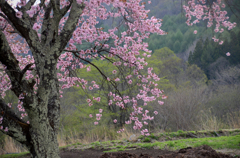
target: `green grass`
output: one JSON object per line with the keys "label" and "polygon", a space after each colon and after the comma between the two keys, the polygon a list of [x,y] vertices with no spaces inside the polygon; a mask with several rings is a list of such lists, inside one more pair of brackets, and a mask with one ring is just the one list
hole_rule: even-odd
{"label": "green grass", "polygon": [[110,149],[112,150],[104,151],[103,150],[104,153],[113,152],[118,152],[120,150],[118,149]]}
{"label": "green grass", "polygon": [[149,137],[145,137],[147,138],[144,138],[143,142],[151,142],[151,139]]}
{"label": "green grass", "polygon": [[156,141],[159,137],[154,135],[152,132],[148,137],[152,139],[156,139]]}
{"label": "green grass", "polygon": [[30,153],[28,152],[21,152],[23,153],[12,154],[0,155],[0,158],[14,158],[18,157],[25,156]]}
{"label": "green grass", "polygon": [[237,136],[228,136],[216,137],[200,138],[196,138],[182,139],[178,140],[161,142],[147,143],[138,143],[135,145],[141,146],[139,147],[150,148],[156,146],[160,148],[158,149],[163,149],[166,147],[170,149],[171,150],[177,150],[183,148],[189,147],[189,146],[193,147],[197,147],[203,145],[208,145],[214,149],[240,149],[240,145],[239,147],[240,141],[240,135],[235,135]]}

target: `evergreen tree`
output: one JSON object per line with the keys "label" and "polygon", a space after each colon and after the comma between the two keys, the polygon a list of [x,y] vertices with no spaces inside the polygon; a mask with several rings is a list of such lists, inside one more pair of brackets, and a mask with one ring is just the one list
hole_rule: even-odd
{"label": "evergreen tree", "polygon": [[238,41],[239,37],[237,37],[236,33],[232,31],[230,32],[231,42],[229,44],[231,56],[227,59],[229,60],[231,64],[235,65],[239,63],[240,59],[240,50],[239,39]]}
{"label": "evergreen tree", "polygon": [[196,45],[195,49],[193,53],[193,61],[198,67],[202,68],[201,58],[203,51],[203,40],[204,39],[200,38]]}
{"label": "evergreen tree", "polygon": [[175,35],[175,40],[177,40],[181,42],[183,40],[183,36],[182,32],[178,29]]}
{"label": "evergreen tree", "polygon": [[188,58],[188,62],[190,65],[194,64],[193,57],[193,52],[191,50]]}
{"label": "evergreen tree", "polygon": [[175,53],[179,53],[181,49],[181,45],[179,41],[178,40],[174,43],[173,48],[173,49]]}
{"label": "evergreen tree", "polygon": [[238,39],[238,45],[240,45],[240,30],[238,33],[238,37],[237,35]]}

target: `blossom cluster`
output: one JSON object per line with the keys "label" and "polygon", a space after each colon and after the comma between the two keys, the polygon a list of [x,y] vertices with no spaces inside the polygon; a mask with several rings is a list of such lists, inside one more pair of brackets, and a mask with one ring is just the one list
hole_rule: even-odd
{"label": "blossom cluster", "polygon": [[[188,0],[188,5],[183,5],[183,7],[186,12],[187,22],[186,20],[187,25],[191,26],[198,23],[202,20],[207,20],[207,27],[212,27],[214,24],[215,26],[214,32],[217,33],[223,33],[225,28],[229,30],[234,29],[232,28],[236,27],[236,23],[235,22],[231,23],[232,22],[228,21],[229,17],[225,15],[227,15],[227,11],[223,9],[225,9],[226,5],[225,5],[223,0],[218,0],[210,5],[209,4],[210,2],[207,0],[190,0],[189,2]],[[213,38],[214,42],[219,42],[220,45],[224,44],[223,43],[223,41],[218,39],[214,36]],[[198,33],[197,32],[195,29],[194,34]]]}

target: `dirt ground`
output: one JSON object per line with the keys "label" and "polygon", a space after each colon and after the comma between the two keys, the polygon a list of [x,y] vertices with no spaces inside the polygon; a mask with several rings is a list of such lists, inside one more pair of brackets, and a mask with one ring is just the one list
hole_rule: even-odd
{"label": "dirt ground", "polygon": [[[181,149],[178,151],[172,151],[156,149],[140,149],[123,151],[121,152],[106,153],[102,152],[107,150],[86,149],[88,150],[62,150],[60,154],[61,158],[240,158],[240,156],[235,156],[227,154],[219,153],[214,150],[210,147],[206,145],[204,145],[199,147],[193,148],[189,147],[187,148]],[[23,157],[26,158],[30,158],[28,157]]]}

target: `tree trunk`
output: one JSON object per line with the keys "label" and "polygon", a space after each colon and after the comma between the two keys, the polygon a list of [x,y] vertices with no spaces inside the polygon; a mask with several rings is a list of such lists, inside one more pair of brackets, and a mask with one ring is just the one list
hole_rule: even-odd
{"label": "tree trunk", "polygon": [[[59,153],[59,148],[57,140],[57,135],[54,131],[50,129],[48,131],[44,130],[47,128],[38,127],[40,128],[35,129],[31,129],[30,127],[31,146],[28,147],[30,152],[32,156],[32,158],[60,158]],[[42,123],[44,124],[41,125],[47,127],[46,124]]]}
{"label": "tree trunk", "polygon": [[[49,64],[47,67],[48,60],[46,60],[44,67],[48,68],[40,70],[40,78],[42,78],[37,91],[37,96],[32,105],[28,106],[34,108],[26,108],[28,115],[30,123],[29,131],[30,139],[30,144],[31,144],[28,148],[31,153],[33,158],[59,158],[59,148],[57,138],[58,131],[60,119],[60,112],[59,89],[59,85],[56,73],[56,68],[55,64]],[[52,76],[44,80],[44,76]]]}
{"label": "tree trunk", "polygon": [[[58,129],[59,119],[60,115],[59,114],[59,110],[55,110],[54,115],[53,114],[48,112],[52,110],[48,107],[58,106],[57,102],[51,102],[51,99],[47,99],[47,101],[40,102],[35,110],[28,112],[30,122],[29,133],[29,138],[27,135],[27,138],[30,143],[28,147],[29,150],[33,158],[59,158],[59,148],[57,139]],[[50,96],[54,93],[51,93],[50,95]]]}

